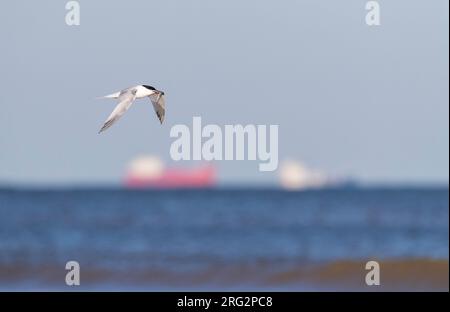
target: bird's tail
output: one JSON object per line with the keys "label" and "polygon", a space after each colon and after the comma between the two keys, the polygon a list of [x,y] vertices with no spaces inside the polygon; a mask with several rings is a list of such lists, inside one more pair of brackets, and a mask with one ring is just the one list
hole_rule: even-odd
{"label": "bird's tail", "polygon": [[98,99],[106,99],[110,98],[114,99],[119,97],[120,93],[121,92],[117,92],[115,93],[103,96],[97,97],[95,98]]}

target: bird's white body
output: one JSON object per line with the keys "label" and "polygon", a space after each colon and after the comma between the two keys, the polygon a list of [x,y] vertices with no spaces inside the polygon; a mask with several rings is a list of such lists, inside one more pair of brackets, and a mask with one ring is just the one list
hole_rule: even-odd
{"label": "bird's white body", "polygon": [[137,90],[136,94],[136,98],[140,99],[141,98],[147,97],[156,93],[155,91],[151,90],[148,89],[142,86],[136,86],[135,89]]}

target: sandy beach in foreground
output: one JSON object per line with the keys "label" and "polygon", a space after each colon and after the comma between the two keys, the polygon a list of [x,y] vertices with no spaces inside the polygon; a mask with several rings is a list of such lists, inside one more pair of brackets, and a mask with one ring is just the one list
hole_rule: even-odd
{"label": "sandy beach in foreground", "polygon": [[416,260],[395,260],[379,261],[380,267],[380,286],[367,286],[365,282],[365,277],[368,272],[365,268],[365,261],[340,261],[329,264],[308,270],[302,269],[292,271],[288,271],[272,276],[270,280],[276,284],[288,283],[298,281],[307,281],[313,284],[326,285],[335,290],[344,289],[370,291],[374,290],[391,291],[449,291],[449,264],[448,260],[438,260],[418,259]]}
{"label": "sandy beach in foreground", "polygon": [[[381,286],[366,286],[365,281],[365,261],[341,261],[320,265],[314,264],[281,266],[276,263],[253,263],[234,265],[230,264],[212,265],[206,269],[181,272],[162,270],[112,270],[84,268],[81,273],[82,282],[79,289],[94,290],[271,290],[312,291],[316,290],[335,291],[449,291],[449,260],[414,259],[412,260],[379,260],[381,275]],[[65,270],[56,270],[54,266],[20,267],[17,265],[0,267],[1,290],[67,290],[71,289],[64,285]]]}

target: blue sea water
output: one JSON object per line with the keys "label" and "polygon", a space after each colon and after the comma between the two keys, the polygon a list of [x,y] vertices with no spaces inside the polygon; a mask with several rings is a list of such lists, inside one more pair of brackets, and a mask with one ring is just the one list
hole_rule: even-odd
{"label": "blue sea water", "polygon": [[[304,265],[356,259],[405,259],[414,258],[449,259],[449,193],[447,188],[425,189],[400,189],[342,189],[293,192],[272,189],[146,190],[98,189],[53,190],[0,190],[0,287],[6,289],[14,284],[19,289],[39,285],[50,286],[64,280],[66,262],[73,259],[79,262],[86,277],[93,284],[109,285],[114,290],[118,278],[129,277],[128,284],[144,283],[150,288],[169,287],[180,282],[198,283],[192,276],[209,276],[205,272],[233,266],[243,271],[265,267],[274,270],[294,263]],[[245,274],[237,276],[235,282],[245,284]],[[193,273],[188,281],[184,274]],[[151,278],[141,272],[151,272]]]}

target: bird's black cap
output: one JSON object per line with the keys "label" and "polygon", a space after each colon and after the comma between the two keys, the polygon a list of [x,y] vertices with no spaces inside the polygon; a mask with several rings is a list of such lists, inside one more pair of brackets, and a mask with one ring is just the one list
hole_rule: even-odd
{"label": "bird's black cap", "polygon": [[157,90],[153,87],[148,85],[144,85],[142,86],[150,90]]}

